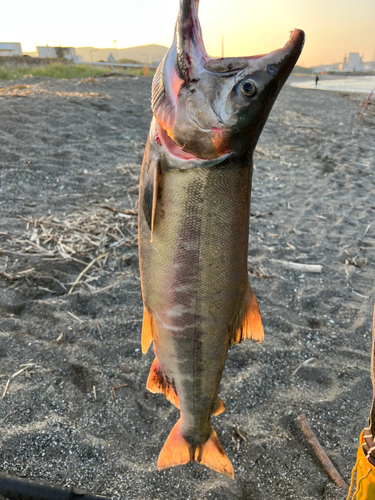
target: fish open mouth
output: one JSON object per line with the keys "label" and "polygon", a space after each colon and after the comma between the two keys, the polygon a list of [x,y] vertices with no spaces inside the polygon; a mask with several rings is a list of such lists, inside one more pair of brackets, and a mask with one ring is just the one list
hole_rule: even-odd
{"label": "fish open mouth", "polygon": [[186,152],[171,139],[166,131],[155,118],[153,118],[150,130],[150,139],[154,147],[158,149],[160,154],[166,154],[170,157],[173,157],[175,162],[176,168],[184,169],[192,167],[210,167],[219,164],[232,155],[231,150],[214,158],[207,159],[196,156],[190,153]]}
{"label": "fish open mouth", "polygon": [[159,122],[156,121],[155,131],[153,139],[158,145],[163,147],[167,149],[169,154],[173,156],[182,160],[200,160],[200,158],[190,153],[185,152],[182,147],[178,146],[169,136],[166,130],[161,126]]}

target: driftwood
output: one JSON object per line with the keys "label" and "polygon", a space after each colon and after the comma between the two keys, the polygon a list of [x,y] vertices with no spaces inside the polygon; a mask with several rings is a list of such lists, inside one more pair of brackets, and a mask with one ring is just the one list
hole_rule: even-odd
{"label": "driftwood", "polygon": [[75,487],[63,488],[26,479],[8,475],[0,474],[0,495],[1,495],[10,500],[78,500],[111,500],[111,498],[92,494],[76,488]]}
{"label": "driftwood", "polygon": [[337,486],[344,489],[349,488],[345,482],[326,454],[315,435],[308,422],[302,413],[297,419],[298,422],[302,430],[314,452],[328,474]]}
{"label": "driftwood", "polygon": [[284,261],[277,261],[279,262],[285,267],[299,271],[303,272],[320,273],[321,273],[322,269],[322,265],[314,265],[297,263]]}

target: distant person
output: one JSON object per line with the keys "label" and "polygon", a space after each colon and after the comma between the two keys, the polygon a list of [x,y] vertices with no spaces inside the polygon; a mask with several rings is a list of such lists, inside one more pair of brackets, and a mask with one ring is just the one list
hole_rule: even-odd
{"label": "distant person", "polygon": [[316,75],[315,78],[315,88],[317,88],[318,83],[319,79],[318,75]]}

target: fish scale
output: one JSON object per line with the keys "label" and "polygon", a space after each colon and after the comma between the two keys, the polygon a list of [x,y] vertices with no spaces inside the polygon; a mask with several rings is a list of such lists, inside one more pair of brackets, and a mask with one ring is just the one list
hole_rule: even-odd
{"label": "fish scale", "polygon": [[204,49],[198,17],[198,0],[181,0],[173,44],[156,72],[152,90],[152,106],[153,116],[141,171],[139,197],[139,253],[144,314],[142,329],[142,352],[146,353],[152,342],[155,355],[146,387],[153,393],[160,392],[180,410],[180,418],[172,430],[159,456],[158,469],[196,461],[233,479],[233,468],[219,441],[211,423],[211,417],[224,411],[224,404],[218,396],[220,381],[229,346],[246,339],[260,341],[264,338],[258,305],[248,280],[247,263],[250,204],[254,149],[277,95],[297,60],[303,45],[304,33],[296,29],[285,47],[266,55],[244,58],[210,59]]}

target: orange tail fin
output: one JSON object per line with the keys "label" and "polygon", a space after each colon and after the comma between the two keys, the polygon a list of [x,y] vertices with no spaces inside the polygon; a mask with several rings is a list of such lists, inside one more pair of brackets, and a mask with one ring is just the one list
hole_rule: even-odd
{"label": "orange tail fin", "polygon": [[196,461],[217,472],[234,479],[234,473],[232,465],[220,443],[216,433],[213,429],[210,438],[202,445],[195,446],[188,443],[181,434],[179,429],[180,423],[180,419],[174,426],[163,447],[158,458],[158,469],[161,470],[170,467],[186,464],[186,463]]}

